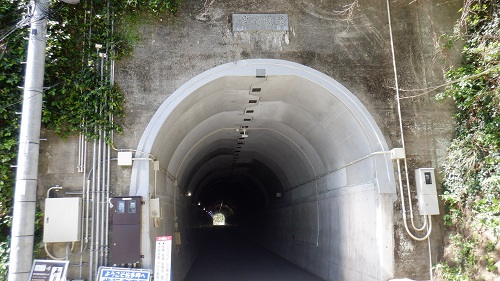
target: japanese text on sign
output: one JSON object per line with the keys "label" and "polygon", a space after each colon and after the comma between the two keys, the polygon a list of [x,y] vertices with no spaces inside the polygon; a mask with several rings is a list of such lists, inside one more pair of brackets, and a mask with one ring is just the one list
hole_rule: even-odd
{"label": "japanese text on sign", "polygon": [[151,273],[150,270],[138,269],[113,268],[111,267],[101,267],[99,271],[98,281],[149,281],[151,277]]}
{"label": "japanese text on sign", "polygon": [[171,271],[171,258],[172,240],[172,236],[161,236],[156,238],[156,244],[155,267],[155,281],[170,281]]}

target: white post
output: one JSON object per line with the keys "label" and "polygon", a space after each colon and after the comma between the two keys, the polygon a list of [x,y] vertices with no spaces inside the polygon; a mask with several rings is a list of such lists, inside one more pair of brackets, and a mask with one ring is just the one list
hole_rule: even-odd
{"label": "white post", "polygon": [[42,98],[46,42],[47,24],[47,14],[49,7],[49,0],[35,0],[31,20],[31,24],[28,47],[24,90],[18,156],[11,236],[9,270],[8,281],[25,281],[29,279],[33,255],[33,251],[35,222],[37,178],[38,170],[40,129],[41,125]]}

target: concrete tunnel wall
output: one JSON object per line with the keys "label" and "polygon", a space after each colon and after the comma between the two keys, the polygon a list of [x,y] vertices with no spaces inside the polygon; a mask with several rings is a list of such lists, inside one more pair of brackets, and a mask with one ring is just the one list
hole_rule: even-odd
{"label": "concrete tunnel wall", "polygon": [[[144,254],[144,266],[152,268],[154,261],[154,240],[156,236],[181,232],[182,242],[172,256],[174,280],[182,280],[194,259],[198,245],[195,233],[197,211],[196,203],[204,198],[203,188],[218,178],[233,176],[233,185],[254,182],[265,210],[264,221],[252,234],[265,246],[279,255],[327,280],[385,280],[393,276],[393,199],[395,187],[392,163],[388,154],[370,154],[389,150],[376,123],[358,99],[344,87],[328,76],[302,65],[282,60],[246,60],[222,65],[200,74],[183,85],[162,104],[151,120],[139,143],[137,157],[149,152],[159,160],[161,170],[154,172],[150,161],[135,161],[132,172],[130,195],[141,195],[145,198],[160,197],[163,217],[156,221],[149,216],[147,199],[143,214],[141,247]],[[235,148],[241,135],[242,126],[248,126],[244,145],[236,157]],[[272,175],[259,180],[258,170]],[[275,193],[283,193],[282,198],[276,198]],[[193,197],[187,197],[187,192],[192,192]]]}

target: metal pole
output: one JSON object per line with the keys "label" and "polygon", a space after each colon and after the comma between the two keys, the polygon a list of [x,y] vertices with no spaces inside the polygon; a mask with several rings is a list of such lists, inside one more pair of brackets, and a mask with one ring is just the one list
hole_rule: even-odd
{"label": "metal pole", "polygon": [[28,281],[33,257],[34,231],[35,227],[36,196],[39,154],[39,143],[41,122],[42,100],[47,26],[47,14],[49,7],[49,0],[36,0],[34,4],[28,45],[21,124],[20,132],[16,180],[13,209],[13,216],[11,233],[10,256],[8,281]]}

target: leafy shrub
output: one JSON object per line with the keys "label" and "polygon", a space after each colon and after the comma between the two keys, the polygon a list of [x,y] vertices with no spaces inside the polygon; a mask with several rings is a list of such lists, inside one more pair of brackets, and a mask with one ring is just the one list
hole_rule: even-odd
{"label": "leafy shrub", "polygon": [[442,199],[446,202],[447,212],[444,217],[451,234],[448,248],[453,258],[449,258],[438,265],[439,276],[446,280],[476,280],[482,278],[483,272],[494,269],[493,257],[489,255],[481,256],[480,254],[500,241],[500,93],[499,85],[500,81],[500,9],[498,1],[490,0],[486,1],[465,1],[462,19],[457,25],[456,36],[467,40],[463,50],[464,62],[460,68],[448,72],[448,79],[455,82],[446,89],[444,96],[452,97],[458,108],[456,116],[457,123],[456,136],[449,148],[443,171],[444,181]]}

